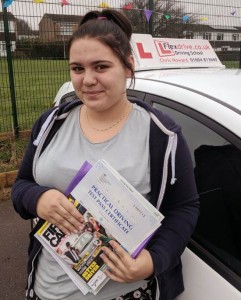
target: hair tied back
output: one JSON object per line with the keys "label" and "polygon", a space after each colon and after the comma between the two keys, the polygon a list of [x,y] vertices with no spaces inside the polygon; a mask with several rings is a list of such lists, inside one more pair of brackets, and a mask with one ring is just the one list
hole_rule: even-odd
{"label": "hair tied back", "polygon": [[108,18],[104,16],[100,16],[96,18],[99,20],[103,20]]}

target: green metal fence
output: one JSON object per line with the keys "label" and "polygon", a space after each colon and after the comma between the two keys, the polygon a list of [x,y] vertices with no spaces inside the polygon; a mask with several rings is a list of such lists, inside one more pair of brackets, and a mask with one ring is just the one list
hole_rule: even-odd
{"label": "green metal fence", "polygon": [[132,21],[134,32],[143,33],[150,33],[154,36],[181,38],[204,38],[209,40],[220,59],[229,68],[240,68],[241,22],[241,5],[234,7],[230,5],[221,5],[219,0],[202,1],[204,0],[177,1],[173,0],[134,1],[108,0],[104,1],[92,0],[85,1],[73,0],[16,0],[11,3],[6,0],[1,0],[2,4],[0,12],[0,133],[15,131],[15,135],[20,131],[29,129],[40,114],[51,106],[56,93],[61,85],[69,79],[68,64],[66,54],[66,47],[69,37],[76,27],[83,14],[92,9],[112,8],[119,9],[125,13]]}

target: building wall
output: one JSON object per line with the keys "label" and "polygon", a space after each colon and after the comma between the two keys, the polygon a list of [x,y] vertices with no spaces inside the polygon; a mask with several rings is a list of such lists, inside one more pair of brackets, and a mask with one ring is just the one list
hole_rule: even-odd
{"label": "building wall", "polygon": [[58,32],[58,26],[56,29],[56,26],[50,18],[44,17],[39,24],[39,28],[40,40],[43,42],[52,42],[56,40],[56,36]]}
{"label": "building wall", "polygon": [[[6,47],[4,31],[4,21],[2,20],[0,20],[0,57],[6,57],[7,55],[6,51]],[[16,48],[16,39],[15,22],[13,21],[9,21],[9,28],[11,44],[11,48],[12,52],[14,52]]]}

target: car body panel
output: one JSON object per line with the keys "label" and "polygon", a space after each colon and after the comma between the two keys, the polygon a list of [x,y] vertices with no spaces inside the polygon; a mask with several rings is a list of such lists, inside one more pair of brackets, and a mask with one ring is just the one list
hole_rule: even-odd
{"label": "car body panel", "polygon": [[175,70],[136,72],[136,76],[138,79],[144,78],[150,80],[162,82],[166,82],[167,84],[179,86],[184,89],[189,89],[197,93],[201,94],[206,95],[210,98],[212,97],[225,104],[225,105],[229,105],[237,109],[241,112],[241,97],[236,97],[240,92],[241,70],[231,69],[214,69],[197,69],[193,70],[189,69],[183,70]]}
{"label": "car body panel", "polygon": [[183,270],[184,281],[185,291],[181,295],[176,298],[176,300],[235,300],[241,300],[241,293],[232,285],[216,272],[206,263],[190,250],[187,247],[182,256]]}
{"label": "car body panel", "polygon": [[[241,81],[241,72],[237,73],[236,71],[223,70],[219,70],[212,74],[204,72],[201,76],[197,70],[190,73],[185,70],[181,70],[180,75],[174,75],[173,77],[170,75],[159,76],[157,71],[148,71],[144,73],[137,73],[137,78],[135,84],[134,90],[145,92],[164,97],[168,99],[171,97],[172,101],[175,101],[193,109],[207,116],[234,132],[237,136],[241,137],[241,133],[240,129],[241,123],[241,91],[240,87]],[[165,71],[159,71],[160,74]],[[205,88],[205,82],[208,83]]]}

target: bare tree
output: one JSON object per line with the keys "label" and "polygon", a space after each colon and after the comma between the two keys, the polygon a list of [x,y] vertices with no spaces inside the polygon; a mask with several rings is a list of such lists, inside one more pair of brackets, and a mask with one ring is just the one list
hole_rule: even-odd
{"label": "bare tree", "polygon": [[30,26],[25,20],[16,18],[16,28],[18,35],[25,35],[30,34],[32,30]]}
{"label": "bare tree", "polygon": [[[145,10],[150,10],[150,1],[146,0],[138,1],[140,0],[132,0],[132,9],[124,9],[123,11],[127,16],[130,20],[133,26],[133,31],[136,33],[150,33],[150,22],[152,22],[152,36],[177,37],[185,37],[185,35],[188,30],[189,24],[196,23],[197,19],[195,14],[188,14],[188,17],[185,13],[185,10],[183,6],[181,6],[181,2],[177,3],[177,1],[171,0],[160,0],[152,1],[153,5],[152,14],[149,22],[148,22],[145,14]],[[125,4],[130,4],[130,1]]]}

